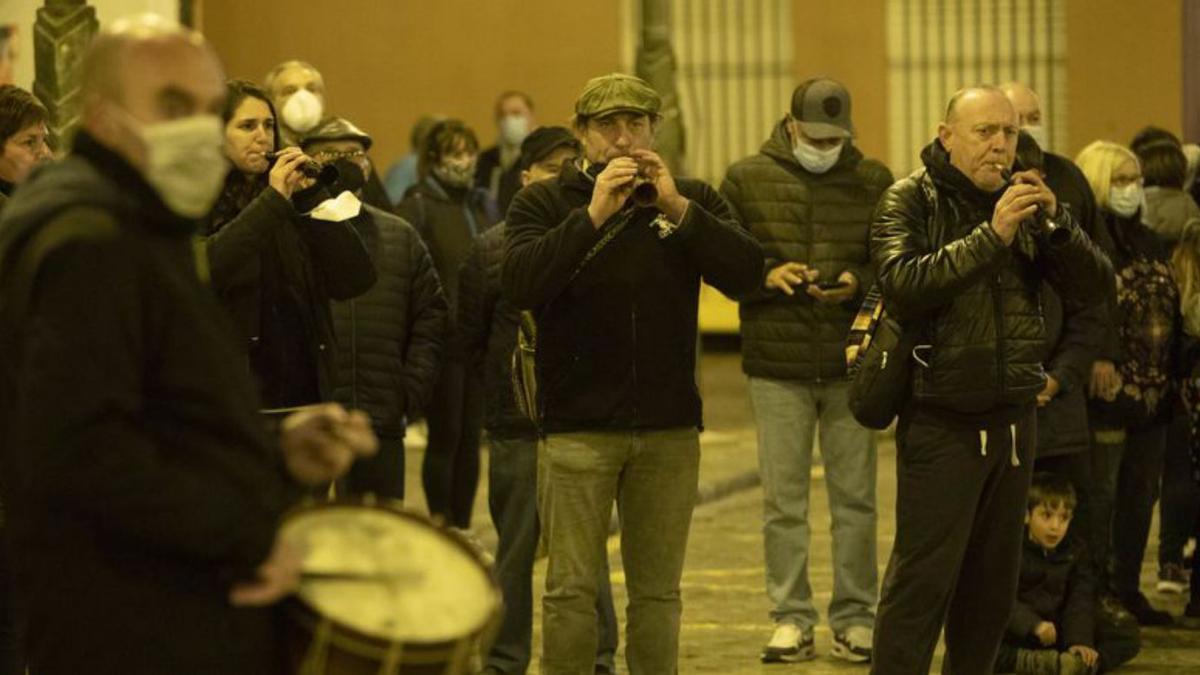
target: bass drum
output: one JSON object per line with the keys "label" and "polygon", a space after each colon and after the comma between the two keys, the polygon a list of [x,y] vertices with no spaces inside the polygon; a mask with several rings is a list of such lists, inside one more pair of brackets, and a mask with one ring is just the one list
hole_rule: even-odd
{"label": "bass drum", "polygon": [[300,589],[287,606],[289,671],[298,675],[461,675],[477,670],[478,653],[493,636],[500,619],[500,592],[487,566],[474,549],[462,539],[435,526],[427,519],[397,507],[369,501],[333,501],[299,508],[286,517],[280,535],[304,551],[303,578]]}

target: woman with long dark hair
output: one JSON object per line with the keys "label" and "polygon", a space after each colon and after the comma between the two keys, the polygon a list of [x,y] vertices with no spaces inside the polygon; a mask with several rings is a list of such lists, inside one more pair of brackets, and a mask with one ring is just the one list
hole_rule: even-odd
{"label": "woman with long dark hair", "polygon": [[330,299],[350,299],[368,290],[375,281],[375,270],[366,248],[346,220],[359,214],[352,199],[349,208],[332,208],[327,201],[338,188],[306,174],[315,163],[295,147],[273,154],[280,142],[275,110],[265,91],[246,81],[229,81],[225,111],[225,152],[232,165],[222,194],[204,230],[211,283],[243,336],[249,366],[258,381],[264,406],[272,409],[331,400],[336,368]]}

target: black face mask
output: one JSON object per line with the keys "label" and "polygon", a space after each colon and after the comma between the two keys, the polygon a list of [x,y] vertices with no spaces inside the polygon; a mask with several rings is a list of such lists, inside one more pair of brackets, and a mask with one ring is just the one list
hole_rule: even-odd
{"label": "black face mask", "polygon": [[349,159],[343,158],[334,161],[332,165],[338,171],[338,178],[334,185],[335,189],[335,194],[339,194],[343,191],[349,191],[355,194],[364,187],[366,183],[366,177],[358,164]]}

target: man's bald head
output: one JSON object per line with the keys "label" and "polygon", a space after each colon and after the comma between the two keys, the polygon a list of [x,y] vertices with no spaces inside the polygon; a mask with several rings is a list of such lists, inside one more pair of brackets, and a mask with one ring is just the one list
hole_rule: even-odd
{"label": "man's bald head", "polygon": [[1025,84],[1015,81],[1002,84],[1001,89],[1012,104],[1018,115],[1018,122],[1021,127],[1041,126],[1043,123],[1040,96]]}
{"label": "man's bald head", "polygon": [[120,153],[136,166],[141,166],[145,151],[134,127],[179,119],[200,114],[220,114],[225,96],[224,73],[215,53],[199,33],[157,16],[144,15],[118,21],[96,38],[83,64],[83,127],[99,141]]}
{"label": "man's bald head", "polygon": [[1018,130],[1017,117],[1012,105],[998,87],[980,86],[963,89],[955,93],[948,103],[945,121],[939,125],[938,135],[940,143],[949,155],[950,163],[965,175],[979,188],[990,193],[1004,186],[1002,172],[1012,166],[1015,155]]}
{"label": "man's bald head", "polygon": [[1006,98],[1004,93],[1000,88],[993,85],[977,85],[959,89],[952,95],[948,102],[943,122],[948,125],[957,122],[960,107],[965,103],[974,103],[994,97]]}

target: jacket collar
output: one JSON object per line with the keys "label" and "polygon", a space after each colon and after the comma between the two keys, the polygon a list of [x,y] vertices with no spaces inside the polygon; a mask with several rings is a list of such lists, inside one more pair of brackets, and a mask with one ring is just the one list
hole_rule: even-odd
{"label": "jacket collar", "polygon": [[127,206],[139,215],[144,224],[172,236],[190,235],[197,230],[198,221],[179,216],[168,208],[155,190],[145,179],[141,173],[115,152],[99,143],[85,131],[81,130],[76,135],[71,153],[87,161],[100,173],[122,189],[128,202]]}
{"label": "jacket collar", "polygon": [[990,194],[979,188],[963,173],[956,167],[951,164],[949,154],[936,137],[921,153],[921,158],[930,176],[940,188],[949,189],[969,201],[990,211],[1003,192],[1003,188]]}

